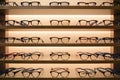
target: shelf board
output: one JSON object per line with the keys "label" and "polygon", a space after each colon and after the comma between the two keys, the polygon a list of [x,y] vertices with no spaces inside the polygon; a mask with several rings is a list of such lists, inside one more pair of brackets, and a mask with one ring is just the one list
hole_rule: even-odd
{"label": "shelf board", "polygon": [[71,64],[82,63],[120,63],[120,60],[98,60],[100,61],[95,60],[89,61],[91,60],[86,61],[80,60],[72,60],[64,61],[60,60],[62,61],[58,60],[60,61],[52,60],[35,60],[37,61],[31,60],[0,60],[1,63],[45,63],[43,64],[49,63],[54,64],[55,63],[60,64],[73,63]]}
{"label": "shelf board", "polygon": [[[77,46],[77,47],[82,46],[113,46],[116,45],[112,43],[108,44],[101,43],[99,44],[78,44],[74,43],[64,44],[46,44],[48,43],[40,44],[30,44],[16,43],[11,44],[13,43],[7,43],[5,44],[0,44],[0,46],[45,46],[43,47],[48,46],[54,46],[58,47],[67,46],[67,47],[74,46],[72,47]],[[120,45],[115,44],[118,46]]]}
{"label": "shelf board", "polygon": [[0,6],[0,9],[120,9],[120,7],[118,6],[112,7],[114,6]]}
{"label": "shelf board", "polygon": [[120,80],[120,78],[0,78],[0,80]]}
{"label": "shelf board", "polygon": [[108,29],[113,30],[114,28],[114,26],[4,26],[2,27],[1,25],[0,29],[2,30],[13,29]]}

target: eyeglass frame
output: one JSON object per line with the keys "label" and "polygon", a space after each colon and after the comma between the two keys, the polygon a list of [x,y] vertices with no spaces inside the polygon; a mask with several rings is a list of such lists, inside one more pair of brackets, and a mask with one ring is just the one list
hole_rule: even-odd
{"label": "eyeglass frame", "polygon": [[[89,25],[88,26],[96,26],[93,24],[96,24],[97,26],[98,21],[96,20],[88,20],[80,19],[82,20],[78,20],[77,26],[79,22],[80,25],[81,26],[83,25],[80,23],[81,21],[85,21],[86,22],[86,26],[85,24],[86,27],[88,23]],[[91,25],[90,22],[90,21],[94,21]]]}
{"label": "eyeglass frame", "polygon": [[[97,56],[94,54],[87,52],[77,52],[76,56],[80,56],[80,60],[81,58],[83,61],[84,59],[82,59],[82,57],[81,56],[83,55],[87,55],[87,59],[86,60],[90,58],[92,60],[96,60],[97,59]],[[96,59],[92,59],[91,56],[95,56],[96,58]]]}
{"label": "eyeglass frame", "polygon": [[[29,68],[25,69],[21,72],[24,78],[29,78],[30,76],[31,75],[33,76],[31,77],[38,78],[39,77],[41,73],[44,69],[42,68],[32,69],[34,68]],[[37,77],[35,77],[33,75],[33,73],[36,72],[40,73],[39,74]],[[30,74],[27,76],[27,77],[23,74],[26,72]],[[39,71],[37,71],[37,70],[38,70]]]}
{"label": "eyeglass frame", "polygon": [[[32,21],[37,21],[38,22],[37,26],[40,25],[42,25],[41,21],[39,20],[21,20],[20,23],[25,26],[29,26],[30,23],[33,27]],[[24,21],[27,21],[28,23],[29,24],[24,23]]]}
{"label": "eyeglass frame", "polygon": [[[68,60],[70,58],[70,54],[67,52],[51,52],[50,56],[53,61],[54,60],[58,60],[59,58],[60,56],[62,60]],[[64,55],[68,55],[68,58],[67,59],[63,59],[62,55],[63,56]],[[53,59],[52,56],[53,58],[55,54],[56,55],[59,57],[57,59]],[[60,54],[57,53],[62,53]]]}
{"label": "eyeglass frame", "polygon": [[75,41],[77,44],[79,40],[81,44],[82,42],[81,41],[82,39],[80,38],[86,38],[87,43],[89,41],[91,43],[92,43],[91,39],[92,41],[92,38],[95,38],[96,42],[94,43],[98,43],[99,39],[98,37],[80,37],[79,36],[78,40]]}
{"label": "eyeglass frame", "polygon": [[62,43],[66,44],[67,43],[63,43],[65,42],[61,39],[66,38],[68,39],[68,44],[69,42],[69,40],[72,38],[68,37],[60,37],[62,38],[56,37],[50,37],[51,42],[52,44],[52,38],[55,38],[59,40],[55,43],[57,44],[59,41],[60,39]]}
{"label": "eyeglass frame", "polygon": [[[38,39],[37,43],[39,43],[40,39],[43,44],[45,42],[39,37],[21,37],[20,39],[23,43],[29,43],[31,41],[33,44],[33,38],[37,38]],[[24,38],[27,38],[28,42],[26,42],[26,39]]]}
{"label": "eyeglass frame", "polygon": [[[52,3],[57,3],[57,6],[63,6],[63,5],[61,5],[62,3],[67,3],[67,5],[64,6],[69,6],[70,4],[70,3],[65,1],[64,2],[57,2],[57,1],[54,1],[49,3],[49,6],[54,6],[54,5],[52,5]],[[60,5],[59,5],[60,4]]]}
{"label": "eyeglass frame", "polygon": [[103,3],[99,5],[102,6],[107,6],[104,4],[110,4],[110,6],[114,6],[113,2],[101,2]]}
{"label": "eyeglass frame", "polygon": [[26,1],[22,1],[24,2],[21,2],[21,6],[26,6],[22,4],[27,3],[28,3],[28,6],[34,6],[31,4],[36,3],[37,3],[37,6],[40,6],[42,4],[38,1],[34,1],[30,2]]}
{"label": "eyeglass frame", "polygon": [[57,21],[58,22],[57,27],[59,24],[60,22],[62,26],[65,26],[61,23],[63,23],[63,21],[68,21],[68,27],[70,24],[70,20],[66,20],[68,19],[64,20],[50,20],[50,23],[53,27],[54,25],[52,23],[53,21]]}
{"label": "eyeglass frame", "polygon": [[[97,72],[95,70],[87,68],[76,68],[76,70],[81,78],[82,76],[81,77],[80,72],[85,72],[87,74],[83,77],[86,77],[88,75],[89,78],[90,77],[94,77],[95,76]],[[92,73],[88,71],[91,71],[95,74],[92,76],[89,75],[90,74]],[[78,71],[79,69],[84,70],[82,71]]]}
{"label": "eyeglass frame", "polygon": [[87,2],[89,3],[86,2],[77,2],[77,4],[79,7],[81,3],[84,3],[86,7],[87,6],[91,6],[89,4],[93,3],[95,7],[97,3],[95,2]]}
{"label": "eyeglass frame", "polygon": [[[63,78],[67,78],[69,76],[70,72],[68,68],[51,68],[51,69],[50,73],[53,78],[57,78],[59,75]],[[66,77],[63,77],[62,74],[63,72],[67,72],[68,73]],[[59,74],[55,77],[52,75],[52,72],[55,72]],[[58,72],[56,71],[59,70],[63,70],[65,71]]]}

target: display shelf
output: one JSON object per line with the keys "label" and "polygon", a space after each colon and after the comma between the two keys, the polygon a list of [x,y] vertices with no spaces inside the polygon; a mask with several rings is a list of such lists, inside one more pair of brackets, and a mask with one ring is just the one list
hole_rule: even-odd
{"label": "display shelf", "polygon": [[0,78],[0,80],[120,80],[120,78]]}
{"label": "display shelf", "polygon": [[89,61],[81,60],[68,60],[66,61],[62,60],[64,61],[60,60],[56,61],[58,60],[35,60],[37,61],[31,60],[0,60],[1,63],[44,63],[44,64],[48,63],[55,64],[53,63],[59,64],[63,64],[70,63],[74,64],[79,63],[120,63],[120,60],[87,60]]}
{"label": "display shelf", "polygon": [[[76,26],[72,25],[74,26],[70,25],[72,26],[1,26],[0,29],[2,30],[15,29],[106,29],[113,30],[114,28],[114,26]],[[115,27],[115,29],[120,29],[119,27]]]}
{"label": "display shelf", "polygon": [[114,6],[116,7],[110,6],[0,6],[0,9],[119,9],[120,11],[120,6]]}
{"label": "display shelf", "polygon": [[[97,44],[89,44],[91,43],[85,44],[78,44],[74,43],[64,44],[50,44],[52,43],[48,44],[47,43],[39,44],[27,44],[23,43],[25,44],[21,43],[8,43],[4,44],[0,44],[0,46],[59,46],[60,47],[65,46],[69,47],[74,46],[78,46],[76,47],[81,46],[114,46],[115,44],[111,43],[107,44],[103,43]],[[116,45],[120,46],[119,44],[116,44]]]}

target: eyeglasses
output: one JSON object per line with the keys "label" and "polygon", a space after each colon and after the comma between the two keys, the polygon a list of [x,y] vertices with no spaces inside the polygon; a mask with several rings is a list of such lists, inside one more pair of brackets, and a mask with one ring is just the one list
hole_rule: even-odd
{"label": "eyeglasses", "polygon": [[19,40],[19,41],[21,40],[14,37],[6,37],[4,38],[0,38],[0,42],[3,43],[14,43],[16,41],[14,40]]}
{"label": "eyeglasses", "polygon": [[34,52],[30,53],[26,53],[22,56],[24,60],[29,60],[31,58],[33,60],[39,60],[39,58],[43,56],[43,53],[39,52]]}
{"label": "eyeglasses", "polygon": [[116,26],[116,22],[118,25],[118,22],[111,20],[105,19],[107,20],[104,20],[98,23],[98,25],[104,24],[102,25],[106,26],[113,26],[115,24]]}
{"label": "eyeglasses", "polygon": [[32,38],[26,37],[21,37],[21,41],[24,43],[31,43],[29,42],[36,43],[44,43],[44,41],[39,37],[30,37]]}
{"label": "eyeglasses", "polygon": [[112,53],[104,52],[95,52],[94,55],[96,55],[97,58],[102,57],[106,60],[110,60],[114,58],[112,56],[113,54]]}
{"label": "eyeglasses", "polygon": [[0,21],[0,24],[4,26],[13,26],[18,25],[25,26],[27,24],[24,24],[18,21],[14,20],[7,20],[5,21]]}
{"label": "eyeglasses", "polygon": [[114,25],[114,21],[112,20],[103,20],[104,25],[107,26]]}
{"label": "eyeglasses", "polygon": [[100,68],[95,68],[100,72],[106,77],[109,77],[117,75],[119,75],[120,73],[119,71],[109,68],[105,68],[99,67]]}
{"label": "eyeglasses", "polygon": [[83,78],[87,76],[90,77],[94,77],[96,75],[96,71],[95,71],[91,69],[85,68],[76,68],[77,73],[78,71],[79,76]]}
{"label": "eyeglasses", "polygon": [[35,69],[31,68],[27,68],[27,69],[22,67],[18,68],[17,68],[11,67],[13,68],[10,68],[0,71],[0,74],[3,75],[5,76],[3,77],[11,77],[11,78],[16,76],[16,74],[20,73],[24,76],[22,77],[29,78],[30,76],[30,75],[35,78],[38,78],[43,70],[45,70],[43,68],[39,68]]}
{"label": "eyeglasses", "polygon": [[79,20],[77,25],[83,26],[81,25],[88,26],[93,26],[97,25],[97,22],[99,21],[95,20],[89,20],[91,21],[83,20]]}
{"label": "eyeglasses", "polygon": [[90,38],[86,37],[79,37],[78,41],[77,39],[76,42],[77,43],[88,43],[86,42],[94,43],[98,43],[98,39],[99,41],[98,37],[88,37]]}
{"label": "eyeglasses", "polygon": [[70,20],[50,20],[50,24],[53,26],[57,26],[60,25],[65,26],[69,26],[70,22]]}
{"label": "eyeglasses", "polygon": [[13,60],[19,57],[22,58],[23,58],[24,54],[23,52],[18,52],[20,53],[16,52],[11,52],[13,53],[5,54],[5,59],[12,60]]}
{"label": "eyeglasses", "polygon": [[0,21],[1,25],[12,26],[18,25],[23,26],[37,26],[42,25],[40,20],[30,20],[32,21],[27,20],[23,20],[19,22],[20,21],[12,20],[8,20],[4,21]]}
{"label": "eyeglasses", "polygon": [[50,73],[53,78],[58,78],[56,77],[61,76],[63,78],[67,78],[69,76],[69,72],[70,73],[68,68],[51,68],[51,69]]}
{"label": "eyeglasses", "polygon": [[88,60],[90,58],[92,60],[96,60],[97,58],[98,57],[94,54],[92,54],[88,52],[77,52],[77,56],[81,57],[79,58],[83,60]]}
{"label": "eyeglasses", "polygon": [[111,2],[104,2],[99,6],[113,6],[113,3]]}
{"label": "eyeglasses", "polygon": [[[12,73],[13,70],[16,70],[16,68],[12,68],[14,67],[10,68],[0,71],[0,74],[4,76],[5,77],[12,77],[17,73]],[[11,73],[13,74],[10,74]]]}
{"label": "eyeglasses", "polygon": [[50,2],[49,5],[52,6],[69,6],[71,4],[68,2]]}
{"label": "eyeglasses", "polygon": [[37,52],[28,53],[20,52],[13,52],[9,54],[7,54],[5,55],[5,59],[12,60],[18,59],[18,57],[19,57],[24,60],[29,60],[31,58],[33,60],[39,60],[39,58],[43,56],[43,53],[39,52],[35,51]]}
{"label": "eyeglasses", "polygon": [[105,38],[101,38],[100,41],[103,40],[105,44],[106,43],[113,43],[114,42],[114,38],[108,37],[103,37]]}
{"label": "eyeglasses", "polygon": [[77,2],[77,5],[82,6],[96,6],[97,3],[95,2],[87,2],[89,3],[83,2]]}
{"label": "eyeglasses", "polygon": [[45,69],[41,68],[37,68],[37,69],[30,68],[26,69],[25,69],[21,72],[24,78],[29,78],[30,76],[30,75],[35,78],[38,78],[43,70]]}
{"label": "eyeglasses", "polygon": [[16,24],[14,23],[18,23],[14,20],[7,20],[5,21],[0,21],[1,25],[10,26],[14,26]]}
{"label": "eyeglasses", "polygon": [[44,43],[44,41],[39,37],[30,37],[32,38],[26,37],[17,38],[13,37],[7,37],[3,38],[0,38],[0,42],[3,43],[7,43],[5,42],[10,43],[15,43],[15,41],[19,41],[23,43],[31,43],[29,42],[34,43]]}
{"label": "eyeglasses", "polygon": [[40,2],[36,1],[28,2],[29,1],[25,1],[20,3],[22,4],[20,5],[25,6],[40,6]]}
{"label": "eyeglasses", "polygon": [[0,5],[3,6],[17,6],[19,5],[15,2],[0,2]]}
{"label": "eyeglasses", "polygon": [[60,56],[62,60],[68,60],[70,58],[70,54],[67,52],[52,52],[50,55],[52,60],[58,60],[59,58]]}
{"label": "eyeglasses", "polygon": [[[22,69],[23,70],[25,69],[22,67],[20,68],[13,68],[10,72],[9,70],[7,74],[9,78],[10,76],[11,78],[16,76],[17,74],[21,73]],[[5,77],[7,77],[6,75]]]}
{"label": "eyeglasses", "polygon": [[14,26],[16,22],[15,20],[7,20],[6,22],[5,20],[5,25],[8,26]]}
{"label": "eyeglasses", "polygon": [[55,43],[56,44],[61,40],[62,43],[69,43],[70,37],[64,37],[60,38],[56,37],[50,37],[51,43]]}
{"label": "eyeglasses", "polygon": [[40,20],[32,20],[30,21],[26,20],[22,20],[21,23],[22,24],[25,26],[31,26],[29,25],[33,26],[37,26],[41,25],[41,24]]}
{"label": "eyeglasses", "polygon": [[77,56],[79,56],[81,60],[88,60],[90,57],[91,60],[95,60],[99,58],[100,57],[106,60],[111,60],[112,59],[116,60],[120,59],[120,55],[118,54],[114,54],[106,52],[97,52],[93,53],[85,52],[77,52]]}

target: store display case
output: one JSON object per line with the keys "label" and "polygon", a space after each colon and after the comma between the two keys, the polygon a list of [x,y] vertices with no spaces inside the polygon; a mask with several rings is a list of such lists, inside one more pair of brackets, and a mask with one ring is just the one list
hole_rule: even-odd
{"label": "store display case", "polygon": [[69,0],[65,1],[59,0],[60,1],[46,0],[6,0],[1,0],[0,3],[0,66],[0,80],[22,80],[20,79],[27,80],[63,80],[65,79],[72,80],[119,80],[120,78],[120,52],[119,54],[120,48],[120,39],[119,35],[120,31],[119,25],[120,26],[120,0],[90,0],[92,1],[87,0],[83,1],[84,0]]}

